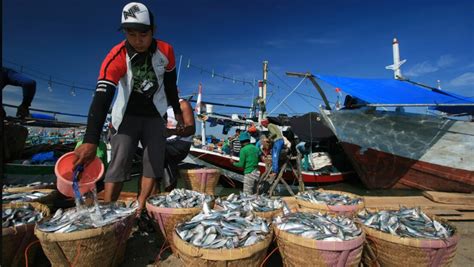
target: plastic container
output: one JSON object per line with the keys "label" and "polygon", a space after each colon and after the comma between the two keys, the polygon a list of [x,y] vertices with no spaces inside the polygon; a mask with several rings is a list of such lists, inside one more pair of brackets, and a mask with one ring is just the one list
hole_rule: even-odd
{"label": "plastic container", "polygon": [[[72,152],[68,152],[61,157],[59,159],[56,163],[55,168],[55,173],[57,177],[57,187],[59,191],[64,195],[70,197],[74,197],[73,185],[73,164],[76,159],[76,155]],[[95,183],[103,176],[104,172],[104,166],[101,160],[96,156],[95,159],[85,167],[83,172],[79,175],[79,190],[81,195],[91,190],[95,187]]]}

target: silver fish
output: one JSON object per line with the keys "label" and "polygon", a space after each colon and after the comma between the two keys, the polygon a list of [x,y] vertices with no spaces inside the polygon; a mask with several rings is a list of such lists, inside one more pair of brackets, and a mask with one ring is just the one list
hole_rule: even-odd
{"label": "silver fish", "polygon": [[[224,248],[237,248],[252,245],[264,239],[266,235],[270,232],[268,224],[265,220],[248,214],[244,211],[234,210],[222,210],[218,211],[209,209],[207,203],[204,203],[202,212],[186,222],[177,225],[176,230],[179,237],[185,241],[199,247],[215,249]],[[215,223],[210,223],[212,221]]]}
{"label": "silver fish", "polygon": [[147,202],[154,206],[160,207],[171,208],[188,208],[201,207],[203,202],[208,202],[212,201],[212,197],[208,195],[198,192],[190,190],[184,189],[173,189],[169,194],[165,195],[155,195],[148,198]]}
{"label": "silver fish", "polygon": [[242,208],[246,211],[250,211],[263,212],[276,210],[282,208],[283,206],[282,200],[279,198],[272,199],[267,197],[263,195],[250,195],[242,192],[238,195],[233,193],[225,198],[218,198],[215,203],[222,208],[231,210],[242,209]]}
{"label": "silver fish", "polygon": [[33,191],[29,192],[22,192],[16,193],[6,192],[2,192],[2,201],[3,203],[7,203],[12,202],[10,203],[21,202],[31,202],[31,201],[39,199],[48,195],[48,193],[41,192],[37,191]]}
{"label": "silver fish", "polygon": [[[120,221],[120,220],[133,214],[137,210],[137,206],[126,207],[118,204],[119,203],[113,203],[109,204],[103,204],[99,205],[99,210],[97,211],[95,206],[88,208],[79,209],[73,208],[63,211],[62,209],[58,209],[54,215],[50,219],[38,224],[38,229],[44,232],[69,233],[71,232],[100,227]],[[100,213],[100,217],[96,215]]]}
{"label": "silver fish", "polygon": [[340,216],[333,216],[317,212],[311,213],[296,212],[282,216],[284,217],[278,216],[274,219],[274,223],[278,229],[307,238],[319,240],[336,241],[350,240],[358,237],[362,234],[362,230],[353,221],[346,217]]}
{"label": "silver fish", "polygon": [[25,206],[14,208],[8,208],[2,211],[2,227],[6,227],[17,226],[25,224],[32,224],[39,221],[43,219],[43,215],[41,211],[35,210],[31,205],[25,205]]}
{"label": "silver fish", "polygon": [[362,198],[353,198],[347,195],[343,194],[338,194],[322,191],[312,190],[310,191],[299,192],[296,197],[296,198],[313,203],[317,204],[334,205],[356,205],[362,203]]}
{"label": "silver fish", "polygon": [[454,229],[450,226],[429,218],[420,208],[408,208],[402,207],[398,210],[383,210],[376,212],[371,212],[368,210],[364,210],[359,213],[358,217],[362,223],[367,226],[396,236],[405,237],[436,239],[446,239],[454,234]]}

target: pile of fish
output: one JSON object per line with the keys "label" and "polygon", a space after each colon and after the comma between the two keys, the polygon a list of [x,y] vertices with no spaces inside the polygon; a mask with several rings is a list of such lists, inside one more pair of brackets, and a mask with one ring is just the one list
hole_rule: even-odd
{"label": "pile of fish", "polygon": [[34,209],[31,205],[25,205],[24,206],[12,208],[7,208],[2,211],[2,227],[4,228],[6,227],[17,226],[25,224],[31,224],[39,221],[43,218],[43,214],[39,211]]}
{"label": "pile of fish", "polygon": [[273,223],[279,229],[289,233],[301,236],[305,238],[330,241],[344,241],[354,239],[358,237],[362,234],[362,229],[355,224],[351,219],[341,216],[332,216],[327,214],[317,213],[294,212],[281,217],[279,216],[275,218]]}
{"label": "pile of fish", "polygon": [[73,208],[63,211],[62,209],[58,209],[54,215],[49,219],[44,221],[38,225],[38,229],[44,232],[67,233],[100,227],[117,222],[134,213],[137,209],[138,205],[127,207],[118,203],[111,203],[109,204],[104,204],[98,205],[99,209],[97,210],[95,206],[88,208],[80,208],[82,209]]}
{"label": "pile of fish", "polygon": [[246,194],[241,192],[239,195],[233,193],[223,199],[219,198],[216,200],[216,204],[224,209],[235,210],[242,209],[245,211],[249,211],[264,212],[276,210],[282,208],[283,206],[282,200],[280,198],[272,199],[262,195],[252,195]]}
{"label": "pile of fish", "polygon": [[249,246],[263,240],[270,231],[266,221],[249,213],[245,218],[241,211],[235,210],[222,210],[220,211],[210,210],[205,202],[202,212],[194,217],[189,221],[180,224],[176,227],[176,231],[180,238],[185,241],[190,243],[194,246],[211,249],[218,249],[222,248],[227,249],[239,248]]}
{"label": "pile of fish", "polygon": [[454,234],[454,229],[447,224],[443,224],[429,217],[418,208],[406,208],[402,207],[398,210],[384,210],[376,212],[371,212],[367,210],[363,210],[358,214],[358,218],[367,226],[396,236],[417,238],[438,239],[446,239]]}
{"label": "pile of fish", "polygon": [[157,207],[170,208],[190,208],[201,207],[204,202],[208,202],[212,201],[212,197],[208,195],[198,192],[190,190],[184,189],[173,189],[169,194],[165,195],[155,195],[150,197],[147,201],[152,205]]}
{"label": "pile of fish", "polygon": [[3,185],[3,189],[13,188],[20,187],[25,187],[38,189],[47,187],[54,186],[54,182],[48,183],[49,182],[44,182],[39,181],[35,182],[27,184],[5,184]]}
{"label": "pile of fish", "polygon": [[6,191],[2,192],[2,201],[3,203],[7,203],[12,202],[10,203],[19,202],[30,202],[44,197],[48,195],[49,193],[42,192],[38,191],[22,192],[4,192]]}
{"label": "pile of fish", "polygon": [[361,198],[352,198],[347,195],[343,194],[338,194],[327,192],[321,191],[317,191],[309,191],[299,192],[296,197],[296,198],[316,204],[335,205],[357,205],[363,202]]}

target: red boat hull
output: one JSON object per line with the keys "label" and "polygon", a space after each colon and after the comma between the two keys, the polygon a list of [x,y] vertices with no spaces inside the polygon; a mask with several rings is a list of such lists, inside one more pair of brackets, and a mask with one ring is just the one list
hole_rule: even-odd
{"label": "red boat hull", "polygon": [[353,144],[345,143],[341,143],[358,174],[360,178],[368,188],[416,188],[422,190],[431,190],[453,192],[462,192],[469,193],[474,191],[474,175],[471,171],[457,169],[402,157],[368,148],[363,154],[360,153],[361,147]]}
{"label": "red boat hull", "polygon": [[[208,152],[203,150],[191,149],[190,154],[199,159],[215,166],[221,168],[243,175],[243,169],[233,166],[230,160],[229,156],[224,155],[214,152]],[[302,174],[303,181],[306,183],[332,183],[339,182],[343,181],[353,175],[355,175],[353,171],[333,173],[321,173],[310,171],[303,171]],[[284,174],[284,179],[291,182],[297,179],[291,171],[286,171]],[[259,169],[261,173],[265,172],[265,167],[263,163],[259,163]]]}

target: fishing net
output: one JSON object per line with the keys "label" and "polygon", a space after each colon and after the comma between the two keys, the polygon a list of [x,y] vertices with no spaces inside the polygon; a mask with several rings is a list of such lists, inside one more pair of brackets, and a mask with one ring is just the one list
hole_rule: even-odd
{"label": "fishing net", "polygon": [[133,213],[114,223],[99,228],[83,230],[69,233],[50,233],[42,232],[36,227],[34,232],[40,241],[44,252],[53,266],[73,266],[77,267],[82,266],[86,267],[95,266],[117,266],[123,261],[126,247],[126,242],[131,233],[135,218],[135,213]]}
{"label": "fishing net", "polygon": [[215,189],[220,177],[220,171],[217,169],[210,169],[204,168],[206,169],[183,169],[179,171],[181,175],[184,179],[187,188],[195,191],[205,193],[214,197],[215,193]]}
{"label": "fishing net", "polygon": [[272,240],[273,234],[271,230],[264,239],[252,245],[233,249],[208,249],[197,247],[181,239],[176,232],[173,232],[173,240],[177,250],[178,257],[181,259],[185,266],[197,266],[201,267],[214,266],[239,267],[246,266],[260,266],[264,259],[268,248]]}
{"label": "fishing net", "polygon": [[359,266],[362,256],[363,244],[365,240],[365,236],[363,233],[358,237],[354,239],[346,241],[330,241],[318,240],[306,238],[280,230],[278,227],[274,227],[275,234],[277,238],[277,242],[284,266]]}
{"label": "fishing net", "polygon": [[[296,200],[299,206],[300,207],[309,209],[323,212],[328,213],[335,215],[342,215],[346,216],[351,217],[355,216],[358,212],[364,208],[365,206],[363,201],[355,205],[335,205],[319,204],[310,202],[296,197]],[[350,193],[341,191],[329,190],[317,190],[318,192],[325,193],[337,194],[342,195],[346,195],[352,199],[356,198],[360,198],[360,196]]]}
{"label": "fishing net", "polygon": [[[460,237],[456,228],[443,219],[428,215],[429,218],[435,219],[444,225],[448,225],[454,229],[454,234],[450,237],[446,239],[425,239],[419,238],[401,237],[386,233],[376,229],[368,227],[362,224],[363,229],[367,237],[367,242],[364,248],[363,259],[363,263],[368,266],[450,266],[455,256],[457,247]],[[370,211],[374,211],[378,209],[370,209]]]}
{"label": "fishing net", "polygon": [[[24,255],[26,249],[29,244],[37,240],[33,233],[34,231],[35,223],[21,225],[16,227],[10,227],[2,228],[2,257],[1,266],[25,266],[25,259]],[[28,205],[32,207],[36,210],[42,212],[44,218],[50,216],[50,211],[48,207],[42,204],[33,202],[14,203],[2,204],[2,210],[4,211],[9,208],[16,208]],[[28,264],[33,264],[33,260],[39,247],[40,246],[32,246],[28,252]]]}

